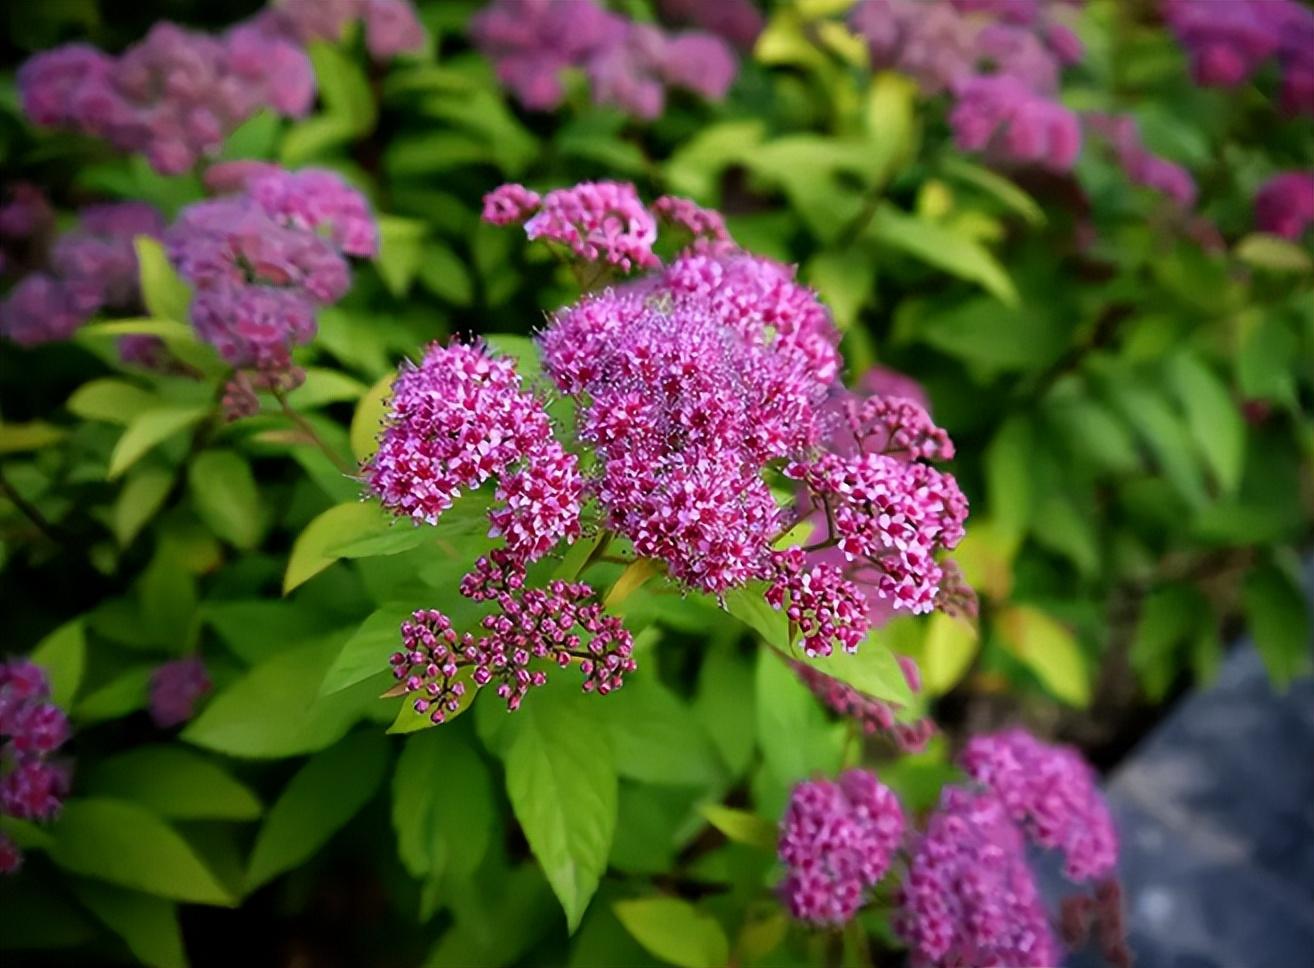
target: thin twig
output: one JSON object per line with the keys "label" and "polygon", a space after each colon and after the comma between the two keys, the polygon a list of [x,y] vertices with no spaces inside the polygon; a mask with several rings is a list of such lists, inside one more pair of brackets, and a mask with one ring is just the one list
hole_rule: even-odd
{"label": "thin twig", "polygon": [[274,388],[270,391],[280,405],[283,412],[308,439],[323,452],[334,465],[338,469],[347,477],[356,477],[357,469],[349,465],[336,453],[327,444],[304,417],[289,404],[285,393],[280,389]]}

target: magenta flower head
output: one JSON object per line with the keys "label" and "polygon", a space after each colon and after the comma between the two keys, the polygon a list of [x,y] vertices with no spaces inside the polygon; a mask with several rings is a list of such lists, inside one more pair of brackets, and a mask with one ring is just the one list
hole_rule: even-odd
{"label": "magenta flower head", "polygon": [[168,662],[156,668],[152,674],[150,682],[150,716],[159,728],[170,728],[190,720],[194,713],[197,702],[212,689],[212,683],[202,659],[197,655]]}
{"label": "magenta flower head", "polygon": [[36,55],[20,68],[18,80],[24,112],[37,124],[67,128],[105,139],[120,150],[143,153],[156,171],[177,175],[216,153],[229,133],[263,107],[291,117],[307,113],[314,97],[314,74],[304,50],[249,23],[239,25],[223,36],[208,35],[161,21],[140,41],[115,58],[83,45],[71,45]]}
{"label": "magenta flower head", "polygon": [[1299,241],[1314,221],[1314,171],[1288,171],[1274,176],[1261,186],[1254,200],[1255,223],[1258,230],[1281,236],[1293,241]]}
{"label": "magenta flower head", "polygon": [[1087,114],[1084,119],[1088,128],[1102,137],[1110,146],[1119,165],[1132,183],[1155,191],[1170,199],[1183,211],[1189,210],[1195,203],[1197,189],[1191,174],[1179,165],[1149,152],[1143,145],[1137,123],[1130,115],[1110,115],[1092,112]]}
{"label": "magenta flower head", "polygon": [[703,0],[659,0],[658,5],[663,16],[674,21],[689,23],[724,39],[742,51],[750,52],[765,25],[761,13],[751,0],[720,0],[714,3],[708,3]]}
{"label": "magenta flower head", "polygon": [[909,945],[914,965],[977,965],[1060,966],[1063,953],[1054,935],[1032,873],[1026,862],[1024,839],[1001,801],[989,792],[978,793],[949,786],[916,843],[900,893],[895,928]]}
{"label": "magenta flower head", "polygon": [[17,182],[5,186],[0,207],[0,239],[21,241],[43,233],[54,223],[54,212],[49,202],[40,188],[28,182]]}
{"label": "magenta flower head", "polygon": [[964,151],[985,152],[1003,163],[1038,166],[1056,171],[1067,171],[1075,162],[1081,146],[1080,125],[1075,115],[1058,103],[1036,93],[1017,77],[1002,75],[973,77],[956,87],[957,101],[949,116],[956,142]]}
{"label": "magenta flower head", "polygon": [[175,268],[193,286],[192,322],[201,338],[215,346],[227,363],[272,372],[288,368],[292,347],[308,342],[316,332],[315,313],[319,307],[333,303],[346,294],[352,280],[347,256],[370,256],[377,252],[378,234],[366,200],[334,173],[311,169],[291,173],[263,165],[228,166],[214,178],[216,184],[237,186],[239,192],[188,206],[165,235],[166,249]]}
{"label": "magenta flower head", "polygon": [[386,61],[404,53],[415,53],[423,50],[426,42],[426,34],[411,3],[406,0],[367,0],[363,15],[367,48],[372,58],[377,61]]}
{"label": "magenta flower head", "polygon": [[526,236],[532,240],[541,239],[562,244],[584,261],[605,263],[628,271],[632,268],[650,268],[658,263],[651,249],[657,237],[656,223],[652,215],[643,205],[632,185],[618,182],[585,182],[571,188],[555,190],[544,196],[537,211],[525,224]]}
{"label": "magenta flower head", "polygon": [[[69,788],[69,773],[63,765],[52,762],[50,758],[69,738],[69,724],[64,711],[50,701],[49,681],[43,669],[25,659],[13,659],[0,664],[0,814],[22,820],[43,822],[55,819]],[[0,836],[0,873],[11,873],[18,870],[22,857],[18,845]]]}
{"label": "magenta flower head", "polygon": [[60,280],[46,273],[30,273],[14,286],[0,304],[0,333],[13,342],[23,346],[31,346],[68,339],[86,320],[87,314],[73,290]]}
{"label": "magenta flower head", "polygon": [[779,887],[780,896],[794,918],[819,926],[840,926],[852,919],[866,900],[867,891],[883,878],[904,835],[904,815],[896,796],[869,772],[851,769],[834,782],[816,779],[795,786],[780,826],[778,854],[786,866],[786,875]]}
{"label": "magenta flower head", "polygon": [[1039,845],[1062,852],[1067,876],[1074,881],[1085,881],[1111,873],[1116,863],[1118,850],[1116,833],[1106,805],[1098,789],[1093,772],[1073,748],[1045,744],[1019,728],[971,739],[959,758],[964,771],[997,796],[1015,822]]}

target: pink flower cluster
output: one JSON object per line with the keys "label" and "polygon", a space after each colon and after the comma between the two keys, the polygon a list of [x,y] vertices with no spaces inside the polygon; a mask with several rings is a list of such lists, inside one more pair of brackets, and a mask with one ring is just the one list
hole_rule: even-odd
{"label": "pink flower cluster", "polygon": [[[32,662],[21,658],[0,663],[0,770],[0,815],[31,821],[50,821],[57,815],[69,785],[69,776],[65,767],[50,761],[50,757],[69,737],[69,724],[64,712],[50,700],[49,682],[44,671]],[[0,832],[0,873],[12,873],[20,866],[22,855],[17,845]]]}
{"label": "pink flower cluster", "polygon": [[431,346],[419,367],[404,366],[394,383],[389,415],[376,452],[366,469],[366,479],[385,508],[416,521],[434,524],[462,492],[476,489],[496,476],[498,506],[490,512],[494,535],[503,536],[511,553],[521,562],[536,560],[564,538],[571,541],[578,536],[582,481],[575,458],[553,436],[551,423],[540,399],[523,389],[512,358],[490,356],[484,346],[455,344]]}
{"label": "pink flower cluster", "polygon": [[115,57],[87,45],[71,44],[34,56],[19,69],[18,78],[24,111],[36,124],[72,129],[105,139],[121,150],[144,153],[154,169],[166,174],[180,174],[220,148],[225,137],[248,117],[265,108],[286,116],[302,116],[311,108],[316,84],[310,62],[300,47],[265,33],[253,24],[239,25],[219,37],[190,30],[162,21],[141,41]]}
{"label": "pink flower cluster", "polygon": [[826,509],[831,531],[829,537],[850,562],[861,562],[877,569],[876,590],[881,597],[890,599],[894,607],[922,614],[934,608],[942,571],[935,559],[937,551],[954,548],[962,537],[968,504],[953,477],[921,463],[902,461],[884,454],[864,453],[850,458],[827,452],[811,462],[792,464],[787,473],[803,482]]}
{"label": "pink flower cluster", "polygon": [[834,782],[816,779],[795,786],[780,826],[778,853],[788,870],[778,892],[793,917],[820,926],[839,926],[852,919],[866,899],[866,892],[884,876],[902,840],[905,822],[902,809],[895,795],[869,772],[851,769]]}
{"label": "pink flower cluster", "polygon": [[1293,241],[1299,241],[1314,222],[1314,170],[1283,172],[1271,178],[1260,187],[1254,201],[1255,223],[1259,230],[1281,236]]}
{"label": "pink flower cluster", "polygon": [[347,256],[369,257],[377,253],[378,234],[365,199],[333,172],[312,169],[293,173],[263,165],[250,170],[239,193],[201,202],[184,209],[164,238],[174,268],[193,286],[192,321],[202,339],[214,345],[226,361],[237,367],[276,371],[289,367],[291,347],[309,341],[316,331],[315,308],[340,300],[351,284]]}
{"label": "pink flower cluster", "polygon": [[1084,120],[1089,129],[1097,133],[1110,145],[1119,164],[1131,182],[1157,192],[1172,200],[1182,210],[1190,210],[1194,205],[1197,191],[1194,179],[1183,167],[1150,152],[1143,146],[1136,120],[1128,115],[1114,115],[1092,112],[1086,114]]}
{"label": "pink flower cluster", "polygon": [[[889,737],[902,752],[916,752],[923,749],[935,731],[934,723],[926,717],[907,723],[897,721],[898,709],[891,703],[873,698],[805,663],[793,661],[789,664],[801,681],[827,706],[840,716],[855,720],[867,734],[880,733]],[[898,661],[909,687],[915,692],[920,690],[920,678],[915,662],[906,656],[899,656]]]}
{"label": "pink flower cluster", "polygon": [[867,40],[875,68],[895,68],[913,76],[928,95],[948,90],[956,101],[949,120],[959,147],[1009,165],[1033,165],[1060,171],[1071,169],[1079,151],[1082,136],[1076,116],[1055,100],[1061,68],[1082,58],[1081,44],[1056,11],[1062,5],[1010,0],[863,0],[850,15],[853,28]]}
{"label": "pink flower cluster", "polygon": [[1053,932],[1026,857],[1024,839],[1000,800],[991,794],[946,787],[914,849],[900,893],[896,929],[909,944],[914,965],[975,965],[1058,966],[1063,953]]}
{"label": "pink flower cluster", "polygon": [[497,554],[463,581],[462,592],[471,599],[496,603],[498,610],[482,619],[483,634],[458,633],[447,616],[436,610],[419,610],[401,627],[404,650],[391,656],[392,669],[408,694],[418,694],[412,706],[438,724],[460,708],[468,683],[477,689],[491,684],[510,710],[517,710],[530,688],[545,685],[548,669],[555,665],[563,669],[577,663],[584,678],[583,691],[605,695],[623,685],[624,676],[635,669],[632,638],[618,617],[605,615],[592,586],[555,580],[540,588],[520,588],[523,575],[515,566],[499,567]]}
{"label": "pink flower cluster", "polygon": [[163,220],[157,211],[145,203],[127,202],[90,206],[82,210],[78,227],[58,237],[49,254],[49,270],[29,273],[17,283],[0,306],[0,333],[23,346],[67,339],[93,315],[105,308],[129,308],[138,301],[138,271],[133,239],[140,235],[158,238],[163,234]]}
{"label": "pink flower cluster", "polygon": [[1117,860],[1117,837],[1107,808],[1096,786],[1093,773],[1073,749],[1045,744],[1019,729],[973,738],[959,757],[959,764],[976,783],[975,789],[947,788],[915,846],[901,893],[897,930],[909,942],[916,964],[992,964],[1059,965],[1063,957],[1026,860],[1026,839],[1063,853],[1067,878],[1082,882],[1112,874]]}
{"label": "pink flower cluster", "polygon": [[1314,116],[1314,12],[1296,0],[1232,0],[1222,3],[1211,0],[1164,0],[1163,9],[1168,24],[1189,54],[1193,74],[1198,83],[1208,86],[1235,87],[1250,78],[1270,59],[1276,59],[1282,78],[1281,103],[1286,114]]}
{"label": "pink flower cluster", "polygon": [[672,577],[692,587],[717,594],[772,571],[770,546],[781,529],[780,511],[761,474],[769,461],[804,452],[817,443],[816,408],[838,368],[834,329],[815,296],[792,281],[784,267],[743,254],[716,256],[695,253],[682,256],[661,272],[623,287],[590,296],[558,313],[539,339],[546,371],[561,391],[577,399],[580,439],[595,449],[597,470],[594,486],[608,526],[633,542],[637,555],[664,560]]}
{"label": "pink flower cluster", "polygon": [[589,0],[495,0],[471,20],[471,32],[476,45],[494,62],[498,77],[527,109],[549,110],[558,106],[566,96],[560,75],[569,67],[585,71],[596,104],[612,105],[641,118],[655,118],[663,112],[667,87],[687,89],[709,99],[723,99],[737,72],[736,55],[716,34],[694,31],[668,34],[655,25],[635,22],[606,10]]}
{"label": "pink flower cluster", "polygon": [[751,0],[717,0],[711,4],[703,0],[658,0],[658,6],[663,17],[678,22],[687,22],[721,37],[743,51],[751,51],[764,26],[762,14]]}
{"label": "pink flower cluster", "polygon": [[300,45],[307,45],[314,41],[338,42],[349,24],[362,23],[367,48],[374,61],[387,61],[400,54],[422,51],[427,37],[409,0],[282,0],[266,9],[253,20],[262,31],[270,35],[284,37]]}
{"label": "pink flower cluster", "polygon": [[151,718],[159,728],[170,728],[190,720],[197,702],[212,689],[212,684],[203,660],[198,655],[167,662],[156,668],[151,675],[149,693],[149,706]]}
{"label": "pink flower cluster", "polygon": [[960,763],[972,778],[995,794],[1015,822],[1024,828],[1029,838],[1043,847],[1060,851],[1065,859],[1065,873],[1071,881],[1084,881],[1110,873],[1116,864],[1118,849],[1117,838],[1108,809],[1098,791],[1092,770],[1074,749],[1043,744],[1021,729],[1011,729],[996,734],[974,737],[960,755]]}

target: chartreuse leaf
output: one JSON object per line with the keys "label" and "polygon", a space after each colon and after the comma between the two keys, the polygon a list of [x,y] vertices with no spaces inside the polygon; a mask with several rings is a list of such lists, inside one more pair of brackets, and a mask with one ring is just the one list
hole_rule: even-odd
{"label": "chartreuse leaf", "polygon": [[384,533],[391,523],[376,504],[361,502],[346,502],[324,511],[310,522],[295,539],[284,578],[283,589],[284,596],[334,563],[341,556],[330,553],[331,549],[357,538]]}
{"label": "chartreuse leaf", "polygon": [[378,694],[376,683],[364,682],[346,692],[322,698],[317,694],[323,675],[342,645],[342,636],[334,635],[278,653],[257,665],[213,697],[199,715],[184,730],[181,738],[195,745],[229,755],[256,758],[274,758],[298,755],[323,749],[341,738]]}
{"label": "chartreuse leaf", "polygon": [[774,852],[777,846],[778,834],[776,826],[766,819],[748,812],[716,804],[702,804],[700,811],[710,824],[732,841]]}
{"label": "chartreuse leaf", "polygon": [[40,450],[63,439],[68,434],[63,428],[43,421],[35,421],[23,423],[7,423],[0,420],[0,454],[33,451]]}
{"label": "chartreuse leaf", "polygon": [[[438,725],[432,718],[432,709],[421,714],[415,710],[413,699],[409,698],[402,702],[393,723],[387,729],[388,734],[407,734],[429,729]],[[457,699],[458,704],[455,709],[445,708],[445,725],[469,710],[478,694],[479,689],[474,682],[474,668],[467,666],[453,678],[453,683],[461,683],[464,687],[464,694]]]}
{"label": "chartreuse leaf", "polygon": [[451,730],[432,730],[406,739],[392,779],[392,822],[398,838],[398,853],[403,864],[414,877],[443,874],[463,879],[475,872],[491,845],[496,809],[492,774],[484,761],[460,734]]}
{"label": "chartreuse leaf", "polygon": [[984,459],[988,498],[993,518],[1000,531],[1011,540],[1018,541],[1026,535],[1031,520],[1033,500],[1034,438],[1030,421],[1026,417],[1015,415],[1004,422],[987,448]]}
{"label": "chartreuse leaf", "polygon": [[720,968],[728,962],[730,953],[728,940],[719,922],[710,915],[702,912],[688,902],[674,897],[652,897],[618,902],[613,907],[617,917],[634,938],[650,953],[664,961],[682,968]]}
{"label": "chartreuse leaf", "polygon": [[149,684],[155,664],[136,665],[122,671],[98,688],[90,691],[73,709],[73,719],[78,722],[95,722],[118,718],[144,708],[147,704]]}
{"label": "chartreuse leaf", "polygon": [[426,226],[422,221],[394,216],[378,216],[380,248],[375,264],[391,295],[402,297],[407,293],[421,264]]}
{"label": "chartreuse leaf", "polygon": [[139,270],[142,299],[153,318],[181,323],[188,322],[191,293],[189,288],[170,263],[162,245],[159,241],[145,236],[138,236],[134,241]]}
{"label": "chartreuse leaf", "polygon": [[817,770],[830,773],[839,767],[841,750],[816,699],[793,671],[775,654],[765,649],[758,652],[755,684],[757,735],[767,766],[778,781],[791,784]]}
{"label": "chartreuse leaf", "polygon": [[339,120],[353,135],[365,135],[373,129],[377,115],[377,109],[369,82],[360,66],[335,46],[321,41],[311,41],[308,51],[315,73],[319,95],[329,116]]}
{"label": "chartreuse leaf", "polygon": [[115,501],[111,514],[111,526],[120,547],[127,547],[162,506],[174,484],[174,474],[161,466],[139,466],[126,480]]}
{"label": "chartreuse leaf", "polygon": [[956,155],[951,155],[942,162],[941,169],[948,177],[973,186],[992,196],[999,202],[1019,215],[1033,226],[1040,226],[1046,222],[1044,211],[1034,199],[1010,180],[999,174]]}
{"label": "chartreuse leaf", "polygon": [[1274,272],[1285,273],[1309,272],[1313,263],[1309,255],[1300,245],[1276,235],[1255,233],[1243,237],[1235,246],[1233,252],[1238,259],[1256,268]]}
{"label": "chartreuse leaf", "polygon": [[869,255],[856,247],[818,253],[807,263],[805,277],[817,290],[834,314],[835,322],[841,330],[846,330],[854,323],[862,306],[872,294],[875,281],[875,266]]}
{"label": "chartreuse leaf", "polygon": [[924,689],[932,696],[942,695],[954,687],[967,671],[979,648],[979,634],[975,626],[962,619],[937,611],[927,619],[921,654],[920,670]]}
{"label": "chartreuse leaf", "polygon": [[77,799],[67,801],[53,831],[56,837],[49,854],[57,865],[69,871],[173,900],[220,905],[233,904],[233,899],[184,839],[155,814],[134,803],[113,799]]}
{"label": "chartreuse leaf", "polygon": [[395,375],[390,373],[380,378],[360,399],[352,418],[349,435],[352,452],[358,461],[363,462],[372,456],[377,448],[377,438],[383,426],[384,421]]}
{"label": "chartreuse leaf", "polygon": [[1239,485],[1245,461],[1245,425],[1240,409],[1221,380],[1193,354],[1181,353],[1173,357],[1167,366],[1170,382],[1186,414],[1188,427],[1197,447],[1203,455],[1224,494],[1233,494]]}
{"label": "chartreuse leaf", "polygon": [[1070,630],[1040,609],[1027,605],[1005,607],[996,615],[995,624],[1001,645],[1012,655],[1034,672],[1051,694],[1074,706],[1085,706],[1090,700],[1090,687],[1085,660],[1075,637]]}
{"label": "chartreuse leaf", "polygon": [[86,663],[86,638],[83,620],[79,618],[66,623],[48,635],[33,650],[31,659],[46,670],[50,682],[51,700],[62,708],[70,707],[81,683]]}
{"label": "chartreuse leaf", "polygon": [[1285,570],[1270,562],[1254,567],[1246,576],[1243,591],[1244,610],[1250,633],[1273,681],[1283,689],[1295,678],[1310,667],[1312,633],[1309,609],[1299,587]]}
{"label": "chartreuse leaf", "polygon": [[184,820],[251,820],[261,815],[261,804],[253,792],[213,761],[185,748],[170,746],[151,746],[129,750],[96,764],[85,776],[79,776],[79,787],[96,794],[134,801],[163,817]]}
{"label": "chartreuse leaf", "polygon": [[139,962],[149,968],[186,968],[187,963],[175,903],[143,893],[127,890],[96,881],[72,878],[70,883],[79,901],[99,920],[122,939]]}
{"label": "chartreuse leaf", "polygon": [[318,850],[368,802],[382,781],[388,762],[388,744],[381,734],[371,730],[356,733],[311,758],[291,780],[271,809],[254,845],[246,880],[246,888],[250,890],[309,859]]}
{"label": "chartreuse leaf", "polygon": [[239,548],[250,550],[257,545],[264,531],[265,511],[255,479],[246,460],[232,450],[205,450],[192,461],[188,471],[188,479],[193,505],[198,515],[217,536]]}
{"label": "chartreuse leaf", "polygon": [[347,640],[326,673],[319,688],[321,694],[326,695],[340,691],[372,677],[389,668],[388,658],[400,648],[399,628],[415,609],[414,603],[398,602],[384,605],[371,614]]}
{"label": "chartreuse leaf", "polygon": [[1015,305],[1019,302],[1016,288],[1005,270],[988,250],[972,239],[938,223],[902,212],[887,203],[877,210],[870,226],[870,234],[880,243],[897,249],[960,278],[977,283],[1006,304]]}
{"label": "chartreuse leaf", "polygon": [[506,728],[512,733],[505,747],[506,787],[512,808],[529,844],[566,915],[569,930],[574,931],[597,888],[609,854],[617,818],[618,783],[612,748],[607,733],[592,715],[587,705],[599,699],[570,690],[549,686],[535,690]]}
{"label": "chartreuse leaf", "polygon": [[133,418],[116,444],[110,458],[108,476],[111,480],[120,476],[153,447],[204,420],[210,413],[209,407],[192,405],[166,405],[145,410]]}
{"label": "chartreuse leaf", "polygon": [[157,399],[152,393],[132,383],[122,380],[110,378],[101,378],[84,384],[70,396],[66,404],[70,412],[86,420],[95,420],[124,425],[130,423],[134,417],[157,403]]}

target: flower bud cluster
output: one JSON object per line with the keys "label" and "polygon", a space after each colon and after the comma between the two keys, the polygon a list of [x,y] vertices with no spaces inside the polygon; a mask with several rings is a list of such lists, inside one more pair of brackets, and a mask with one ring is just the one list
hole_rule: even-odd
{"label": "flower bud cluster", "polygon": [[[13,659],[0,664],[0,815],[27,821],[50,821],[56,817],[69,786],[69,773],[63,765],[52,762],[50,758],[69,737],[69,724],[65,713],[51,701],[49,681],[43,669],[26,659]],[[22,855],[17,845],[0,832],[0,873],[13,873],[21,863]]]}
{"label": "flower bud cluster", "polygon": [[197,203],[184,209],[165,237],[167,252],[177,271],[193,286],[192,322],[201,338],[215,346],[225,360],[236,367],[279,371],[290,366],[291,347],[311,340],[316,330],[316,309],[339,300],[350,287],[351,275],[346,256],[370,257],[377,252],[378,235],[365,199],[334,173],[311,169],[293,173],[263,165],[249,170],[237,193]]}
{"label": "flower bud cluster", "polygon": [[1288,171],[1277,174],[1262,185],[1256,195],[1254,203],[1255,223],[1259,230],[1281,236],[1293,241],[1299,241],[1314,222],[1314,170],[1306,171]]}
{"label": "flower bud cluster", "polygon": [[149,691],[149,708],[151,717],[159,728],[170,728],[192,719],[197,702],[212,689],[212,683],[202,659],[198,656],[191,656],[166,663],[156,668],[151,675]]}
{"label": "flower bud cluster", "polygon": [[1055,99],[1061,67],[1081,60],[1083,48],[1058,11],[1060,5],[994,0],[864,0],[851,13],[850,25],[867,40],[875,68],[895,68],[912,76],[927,95],[947,91],[956,100],[949,119],[959,148],[982,153],[1000,164],[1037,166],[1057,171],[1070,170],[1082,144],[1078,118]]}
{"label": "flower bud cluster", "polygon": [[820,926],[840,926],[853,918],[866,899],[867,891],[884,876],[902,839],[905,821],[903,811],[895,795],[869,772],[851,769],[833,782],[825,780],[808,781],[795,786],[780,826],[778,854],[788,870],[778,892],[794,918]]}
{"label": "flower bud cluster", "polygon": [[552,110],[564,100],[563,70],[579,67],[586,74],[595,104],[612,105],[640,118],[651,119],[662,114],[668,88],[684,89],[710,99],[722,100],[733,81],[739,65],[731,48],[717,34],[698,31],[669,33],[652,24],[636,22],[608,11],[591,0],[495,0],[473,18],[470,29],[476,44],[493,62],[499,79],[527,109]]}

